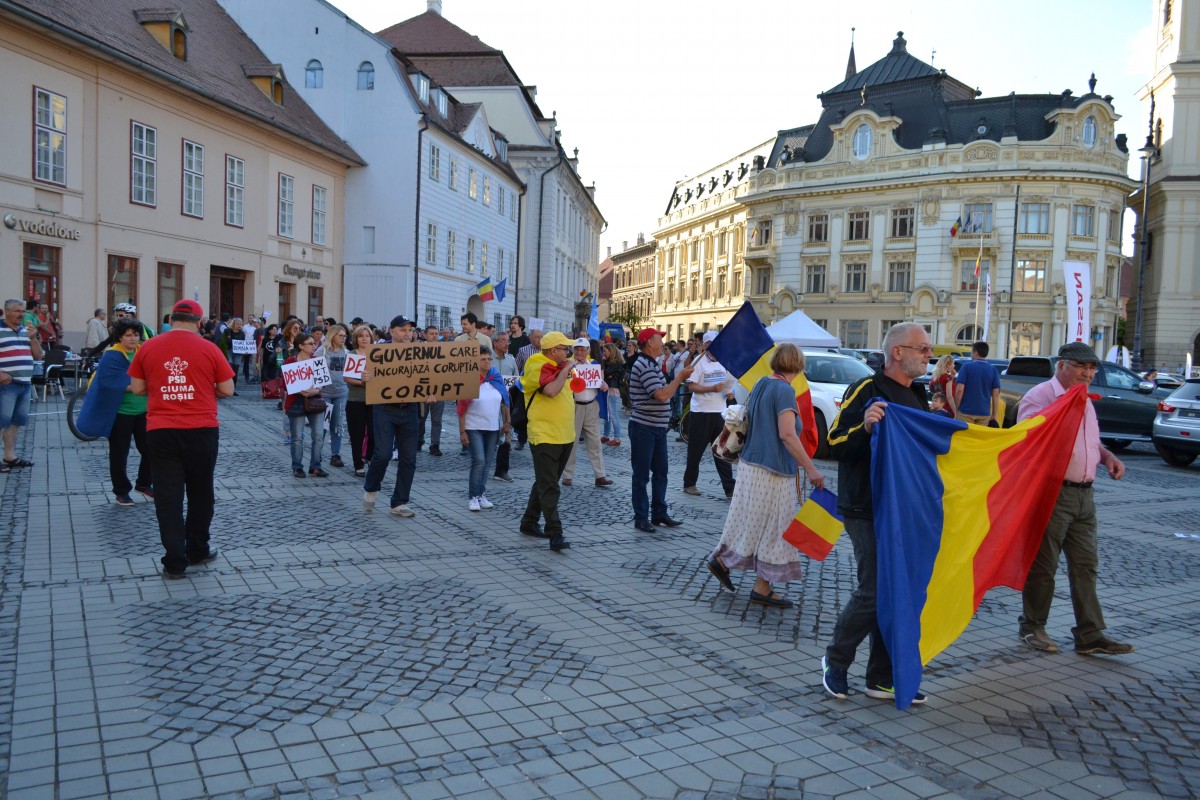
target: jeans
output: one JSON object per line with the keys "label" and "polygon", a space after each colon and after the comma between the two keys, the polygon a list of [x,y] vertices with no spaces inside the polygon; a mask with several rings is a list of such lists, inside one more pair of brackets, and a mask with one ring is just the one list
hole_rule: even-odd
{"label": "jeans", "polygon": [[[316,412],[297,416],[291,415],[287,417],[290,429],[291,441],[290,445],[291,453],[292,470],[303,469],[303,450],[302,435],[305,425],[309,430],[310,451],[309,462],[309,470],[320,468],[323,439],[321,427],[324,419],[324,412]],[[299,403],[303,401],[298,399],[294,402]]]}
{"label": "jeans", "polygon": [[331,457],[336,456],[340,457],[343,432],[343,424],[346,417],[347,402],[348,396],[344,394],[340,396],[323,397],[332,410],[330,418],[329,431],[331,446]]}
{"label": "jeans", "polygon": [[346,415],[352,453],[353,465],[355,470],[363,469],[366,463],[370,461],[373,453],[373,407],[362,401],[349,401],[346,406]]}
{"label": "jeans", "polygon": [[420,411],[417,403],[373,405],[374,437],[374,451],[364,480],[364,492],[379,492],[394,449],[398,452],[396,481],[389,506],[407,505],[410,500],[411,487],[415,473],[417,445],[420,425]]}
{"label": "jeans", "polygon": [[535,478],[520,525],[524,528],[530,528],[538,524],[539,518],[544,518],[545,522],[543,530],[551,539],[562,536],[562,525],[558,510],[558,504],[561,493],[559,481],[573,446],[573,442],[565,444],[530,444]]}
{"label": "jeans", "polygon": [[607,396],[608,409],[604,427],[603,435],[611,439],[619,440],[621,437],[621,431],[619,414],[622,406],[621,397],[619,393],[613,393],[609,392]]}
{"label": "jeans", "polygon": [[442,432],[444,402],[436,402],[427,406],[421,405],[420,431],[418,443],[421,447],[425,441],[425,426],[427,418],[430,423],[430,435],[429,439],[430,447],[440,449],[440,443]]}
{"label": "jeans", "polygon": [[[632,471],[632,499],[635,521],[647,521],[668,517],[666,499],[668,461],[667,456],[667,428],[646,425],[631,419],[628,424],[628,434],[630,446]],[[648,498],[646,488],[647,482],[651,482],[652,499]]]}
{"label": "jeans", "polygon": [[877,588],[877,560],[874,524],[870,519],[847,517],[845,521],[846,529],[853,545],[857,567],[857,585],[836,622],[831,642],[827,648],[826,655],[829,665],[847,671],[854,660],[857,647],[865,638],[870,637],[870,648],[866,674],[867,684],[888,687],[893,686],[892,663],[877,620],[876,608]]}
{"label": "jeans", "polygon": [[469,475],[469,497],[474,498],[484,496],[486,492],[486,484],[495,463],[498,436],[499,430],[467,430],[471,460],[471,465]]}
{"label": "jeans", "polygon": [[[165,551],[161,563],[169,571],[183,571],[189,563],[202,561],[209,553],[210,528],[215,502],[213,481],[219,446],[219,427],[194,429],[157,429],[148,431],[147,439],[155,482],[155,506],[161,541]],[[183,508],[185,491],[187,499],[187,513],[185,521]]]}
{"label": "jeans", "polygon": [[[151,460],[147,441],[146,414],[130,415],[117,413],[109,438],[109,459],[110,477],[114,495],[126,495],[134,488],[141,489],[153,487]],[[138,471],[136,484],[131,484],[127,476],[127,462],[132,439],[141,457]]]}
{"label": "jeans", "polygon": [[[697,412],[693,410],[688,413],[688,434],[687,459],[683,479],[683,487],[693,487],[697,484],[700,463],[706,452],[710,452],[710,447],[720,434],[724,427],[724,418],[720,412]],[[728,495],[733,494],[734,482],[731,464],[715,457],[713,458],[724,492]]]}

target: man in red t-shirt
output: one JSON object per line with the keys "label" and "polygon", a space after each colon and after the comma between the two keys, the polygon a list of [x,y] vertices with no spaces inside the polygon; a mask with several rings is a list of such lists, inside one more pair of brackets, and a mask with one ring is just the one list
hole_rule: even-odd
{"label": "man in red t-shirt", "polygon": [[[134,394],[148,395],[147,437],[155,478],[155,506],[164,551],[162,576],[168,579],[184,578],[187,565],[205,564],[215,559],[218,549],[208,546],[215,499],[213,480],[219,444],[217,397],[230,397],[234,391],[234,374],[221,349],[198,334],[203,310],[197,301],[182,300],[175,304],[170,316],[171,330],[145,342],[138,350],[129,368]],[[189,505],[185,523],[183,505],[185,489]]]}

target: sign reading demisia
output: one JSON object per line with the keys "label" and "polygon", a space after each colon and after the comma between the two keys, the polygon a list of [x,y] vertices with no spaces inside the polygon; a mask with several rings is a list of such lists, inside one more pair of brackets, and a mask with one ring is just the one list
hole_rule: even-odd
{"label": "sign reading demisia", "polygon": [[599,364],[588,363],[586,364],[579,364],[577,363],[572,365],[574,370],[574,375],[579,378],[585,380],[585,388],[590,389],[599,389],[603,382],[603,367]]}
{"label": "sign reading demisia", "polygon": [[1067,321],[1068,325],[1065,338],[1067,342],[1087,342],[1090,332],[1090,308],[1092,284],[1090,263],[1076,261],[1063,261],[1063,268],[1067,310]]}
{"label": "sign reading demisia", "polygon": [[468,340],[459,342],[420,343],[377,345],[367,350],[367,365],[373,376],[366,381],[366,404],[423,402],[430,398],[441,400],[475,399],[479,395],[479,341]]}
{"label": "sign reading demisia", "polygon": [[332,381],[326,360],[322,357],[282,365],[282,376],[289,395],[298,393],[311,388],[319,388],[330,385]]}

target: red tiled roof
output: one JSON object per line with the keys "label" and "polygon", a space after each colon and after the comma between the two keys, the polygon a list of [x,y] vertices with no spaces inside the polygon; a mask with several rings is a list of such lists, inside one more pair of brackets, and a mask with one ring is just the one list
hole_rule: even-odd
{"label": "red tiled roof", "polygon": [[500,53],[500,51],[487,45],[471,34],[431,10],[396,24],[377,33],[379,37],[392,44],[401,52],[406,54],[449,53],[461,54]]}
{"label": "red tiled roof", "polygon": [[180,2],[187,24],[187,61],[176,58],[139,23],[137,13],[151,10],[155,0],[10,0],[42,19],[33,21],[47,26],[47,21],[62,26],[97,50],[107,49],[147,71],[178,82],[188,89],[237,111],[258,118],[351,164],[365,163],[349,145],[334,133],[285,81],[284,105],[277,105],[248,78],[245,71],[272,66],[269,60],[215,0],[188,0]]}

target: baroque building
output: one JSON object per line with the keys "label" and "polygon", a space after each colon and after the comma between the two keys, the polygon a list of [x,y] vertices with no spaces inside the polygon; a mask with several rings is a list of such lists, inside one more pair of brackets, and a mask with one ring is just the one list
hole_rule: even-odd
{"label": "baroque building", "polygon": [[[1089,338],[1100,352],[1114,342],[1120,311],[1120,225],[1126,197],[1135,184],[1126,175],[1128,152],[1111,99],[1094,93],[1094,76],[1085,94],[1016,94],[985,98],[967,84],[909,55],[902,33],[886,56],[858,72],[850,68],[845,80],[820,95],[822,113],[815,123],[780,132],[766,157],[758,161],[738,199],[746,213],[746,294],[768,324],[798,307],[852,348],[878,347],[888,326],[905,320],[923,323],[935,343],[965,343],[986,338],[997,356],[1053,353],[1065,341],[1067,312],[1062,263],[1067,260],[1091,264],[1092,286]],[[990,328],[983,331],[985,295],[978,291],[989,277],[992,295]]]}
{"label": "baroque building", "polygon": [[[747,294],[747,282],[756,279],[747,273],[744,261],[748,234],[744,199],[751,186],[754,165],[768,156],[774,142],[772,138],[694,176],[679,181],[673,188],[655,234],[658,247],[653,296],[653,323],[672,339],[686,339],[693,334],[720,328],[743,303]],[[751,285],[750,290],[768,291],[768,287]],[[644,286],[637,291],[645,295]]]}
{"label": "baroque building", "polygon": [[622,321],[629,327],[636,328],[649,325],[654,312],[654,294],[657,274],[656,241],[646,242],[644,234],[639,233],[633,248],[624,240],[621,252],[609,256],[612,266],[612,292],[608,314],[601,317],[613,321]]}
{"label": "baroque building", "polygon": [[[1143,186],[1149,169],[1149,197],[1141,187],[1129,200],[1129,205],[1139,214],[1137,240],[1143,250],[1134,257],[1135,280],[1131,296],[1126,343],[1136,350],[1136,326],[1141,319],[1141,365],[1175,369],[1184,363],[1187,353],[1200,354],[1200,325],[1195,314],[1200,300],[1200,264],[1195,256],[1200,244],[1200,89],[1200,0],[1152,0],[1154,27],[1157,32],[1153,74],[1147,84],[1144,99],[1154,97],[1146,143],[1142,150]],[[1139,297],[1136,272],[1144,255],[1140,315],[1137,308]]]}
{"label": "baroque building", "polygon": [[0,61],[6,77],[0,89],[7,113],[0,125],[7,146],[0,155],[0,261],[0,288],[6,297],[37,298],[49,304],[63,326],[67,344],[82,347],[85,325],[97,307],[110,311],[117,302],[134,302],[143,321],[154,327],[180,298],[196,299],[212,314],[314,317],[342,309],[342,205],[346,171],[363,160],[303,101],[278,64],[269,60],[214,0],[191,0],[184,11],[158,9],[140,0],[13,0],[0,9]]}

